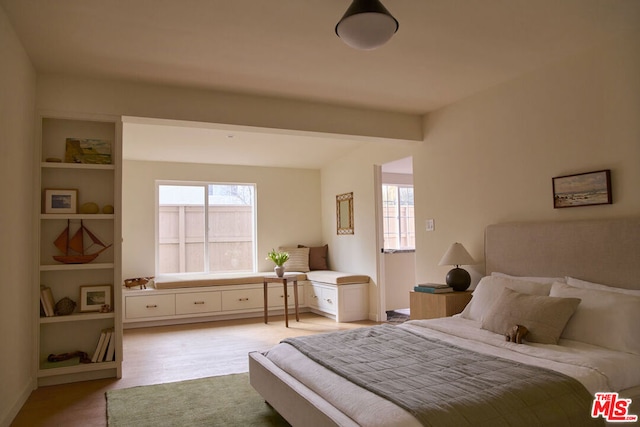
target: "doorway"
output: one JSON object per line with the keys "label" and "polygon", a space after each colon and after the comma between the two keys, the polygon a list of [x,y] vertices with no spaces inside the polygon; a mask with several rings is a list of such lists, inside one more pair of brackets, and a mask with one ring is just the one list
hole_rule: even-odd
{"label": "doorway", "polygon": [[396,318],[407,317],[409,313],[409,293],[415,284],[415,221],[413,191],[413,180],[412,157],[409,157],[386,163],[376,170],[379,175],[375,181],[379,197],[377,209],[378,213],[378,229],[380,248],[378,256],[380,287],[380,306],[382,313],[386,313],[388,318],[392,317]]}

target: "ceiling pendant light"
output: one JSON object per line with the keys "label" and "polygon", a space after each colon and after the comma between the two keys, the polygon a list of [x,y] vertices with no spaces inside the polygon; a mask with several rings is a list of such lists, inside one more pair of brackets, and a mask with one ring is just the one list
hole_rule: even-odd
{"label": "ceiling pendant light", "polygon": [[344,43],[353,48],[363,50],[371,50],[379,47],[388,42],[398,29],[399,25],[397,21],[381,3],[379,0],[354,0],[334,29],[336,33]]}

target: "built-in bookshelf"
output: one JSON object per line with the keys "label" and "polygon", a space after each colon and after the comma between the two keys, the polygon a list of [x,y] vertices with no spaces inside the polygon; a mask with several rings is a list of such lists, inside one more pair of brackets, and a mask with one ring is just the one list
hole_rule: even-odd
{"label": "built-in bookshelf", "polygon": [[[36,242],[34,295],[38,295],[34,305],[37,320],[35,366],[39,386],[110,377],[121,377],[122,354],[121,287],[121,145],[122,125],[119,117],[93,116],[78,116],[45,112],[40,115],[37,123],[39,143],[36,155],[36,179],[35,204],[37,211],[35,217]],[[105,331],[110,331],[111,358],[104,357],[99,361],[86,363],[85,354],[91,360]],[[99,253],[95,259],[90,260],[79,257],[78,246],[82,240],[85,254]],[[43,286],[51,290],[46,309],[39,297]],[[55,304],[66,297],[76,304],[59,305],[60,311],[55,313]],[[85,236],[78,238],[80,227]]]}

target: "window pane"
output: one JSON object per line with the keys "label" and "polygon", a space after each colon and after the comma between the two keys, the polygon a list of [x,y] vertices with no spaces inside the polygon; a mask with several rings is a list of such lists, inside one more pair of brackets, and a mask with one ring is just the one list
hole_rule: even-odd
{"label": "window pane", "polygon": [[255,271],[255,186],[250,184],[203,184],[159,185],[159,227],[158,232],[159,274],[191,272],[238,272]]}
{"label": "window pane", "polygon": [[414,196],[413,187],[384,184],[382,185],[383,201],[383,223],[384,249],[415,249],[415,229],[414,206]]}
{"label": "window pane", "polygon": [[210,272],[231,272],[254,271],[254,249],[255,245],[254,232],[254,185],[241,185],[215,184],[209,186],[209,254]]}
{"label": "window pane", "polygon": [[204,258],[205,236],[205,223],[204,219],[205,205],[205,186],[169,185],[159,185],[158,190],[159,199],[158,260],[158,274],[193,272],[205,272]]}

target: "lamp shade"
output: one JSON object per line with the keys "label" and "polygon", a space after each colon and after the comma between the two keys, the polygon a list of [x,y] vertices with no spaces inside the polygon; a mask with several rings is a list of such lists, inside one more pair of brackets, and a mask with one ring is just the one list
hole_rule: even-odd
{"label": "lamp shade", "polygon": [[399,26],[398,22],[378,0],[354,0],[334,29],[336,33],[349,47],[361,50],[371,50],[379,47],[388,42],[393,35],[398,30]]}
{"label": "lamp shade", "polygon": [[476,263],[461,243],[456,242],[451,245],[440,261],[439,265],[453,265],[457,266],[462,265],[471,265]]}

